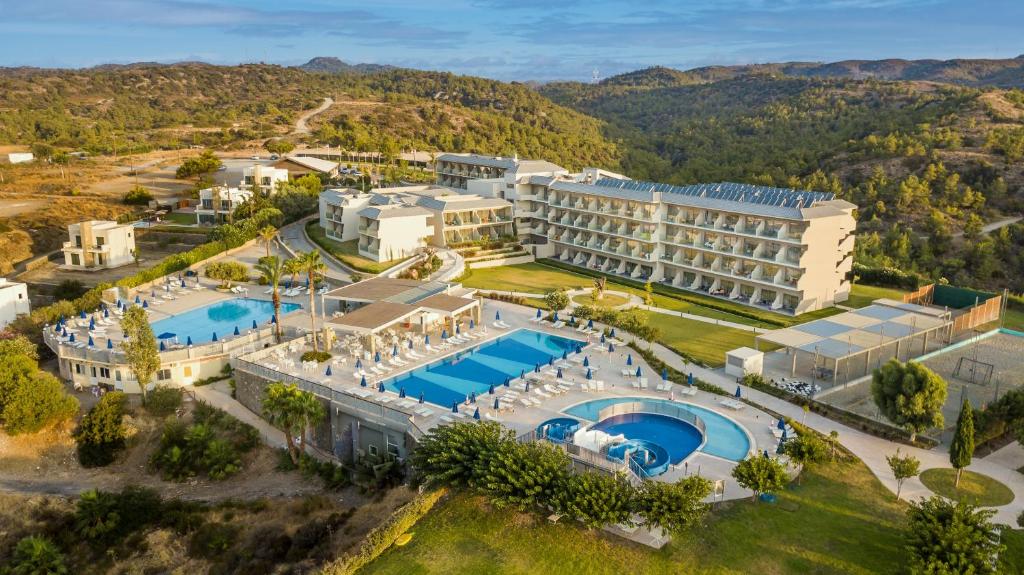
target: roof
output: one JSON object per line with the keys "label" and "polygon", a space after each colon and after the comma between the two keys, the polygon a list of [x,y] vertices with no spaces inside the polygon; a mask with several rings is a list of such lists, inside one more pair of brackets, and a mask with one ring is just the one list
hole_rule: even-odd
{"label": "roof", "polygon": [[512,158],[496,156],[489,156],[474,154],[464,154],[446,153],[437,157],[437,161],[444,162],[462,163],[480,166],[508,169],[514,168],[518,161]]}
{"label": "roof", "polygon": [[764,355],[764,353],[748,347],[740,347],[727,352],[728,357],[729,356],[745,359],[758,357]]}
{"label": "roof", "polygon": [[432,197],[423,197],[418,200],[417,204],[429,209],[443,211],[454,211],[476,209],[483,209],[492,208],[497,209],[511,207],[511,203],[505,200],[498,198],[486,198],[470,195],[461,195],[453,194],[451,195]]}
{"label": "roof", "polygon": [[[901,339],[946,325],[949,320],[949,314],[932,308],[890,300],[878,300],[872,305],[825,318],[759,335],[756,339],[834,359],[839,359]],[[890,301],[897,305],[887,305]]]}
{"label": "roof", "polygon": [[385,328],[410,316],[420,310],[419,306],[389,302],[376,302],[359,308],[336,318],[329,319],[328,323],[332,325],[349,328],[353,331],[373,332]]}
{"label": "roof", "polygon": [[560,172],[564,173],[568,171],[561,166],[545,160],[520,160],[515,169],[517,173],[542,172]]}
{"label": "roof", "polygon": [[460,311],[476,303],[474,299],[443,294],[437,294],[419,301],[416,305],[435,311],[454,313]]}
{"label": "roof", "polygon": [[326,173],[336,170],[339,165],[338,163],[309,156],[289,156],[280,161],[287,161],[317,171]]}
{"label": "roof", "polygon": [[425,282],[416,280],[379,277],[375,277],[335,289],[325,294],[327,298],[356,301],[388,301],[398,303],[415,303],[432,295],[445,292],[449,288],[449,284],[435,281]]}
{"label": "roof", "polygon": [[433,214],[430,211],[420,207],[401,205],[397,207],[368,207],[363,209],[358,212],[359,216],[366,217],[370,219],[379,220],[395,218],[414,217],[427,217]]}

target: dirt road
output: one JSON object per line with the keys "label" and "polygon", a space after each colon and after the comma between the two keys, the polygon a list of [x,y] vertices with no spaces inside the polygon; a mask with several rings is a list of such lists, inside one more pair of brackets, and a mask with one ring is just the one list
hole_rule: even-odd
{"label": "dirt road", "polygon": [[321,105],[315,109],[304,113],[298,118],[291,135],[304,135],[309,133],[308,120],[317,115],[327,110],[335,102],[331,97],[326,97]]}

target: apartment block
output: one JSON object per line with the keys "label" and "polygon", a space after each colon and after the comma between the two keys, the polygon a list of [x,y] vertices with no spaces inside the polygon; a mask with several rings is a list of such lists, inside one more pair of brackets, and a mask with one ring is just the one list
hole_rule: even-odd
{"label": "apartment block", "polygon": [[411,256],[426,246],[433,233],[433,227],[430,223],[432,212],[417,206],[392,203],[364,208],[358,212],[358,248],[360,255],[378,261],[388,261]]}
{"label": "apartment block", "polygon": [[239,188],[250,191],[255,183],[263,193],[272,193],[276,190],[278,182],[287,182],[289,179],[289,173],[287,169],[273,167],[257,164],[243,169],[243,177],[240,183]]}
{"label": "apartment block", "polygon": [[99,220],[92,220],[68,225],[69,241],[64,242],[62,249],[65,260],[64,267],[77,270],[87,270],[116,268],[133,262],[135,246],[134,227],[129,224],[119,224],[115,221]]}
{"label": "apartment block", "polygon": [[30,302],[28,296],[26,284],[18,282],[9,281],[5,278],[0,278],[0,329],[4,328],[19,316],[30,312]]}
{"label": "apartment block", "polygon": [[518,183],[530,176],[556,176],[569,174],[567,169],[543,160],[521,160],[515,156],[509,158],[485,156],[474,154],[453,154],[449,153],[438,156],[435,166],[437,184],[486,197],[511,199]]}
{"label": "apartment block", "polygon": [[220,186],[200,190],[200,202],[196,209],[197,224],[219,224],[228,221],[232,212],[251,197],[253,192],[249,189],[231,188]]}

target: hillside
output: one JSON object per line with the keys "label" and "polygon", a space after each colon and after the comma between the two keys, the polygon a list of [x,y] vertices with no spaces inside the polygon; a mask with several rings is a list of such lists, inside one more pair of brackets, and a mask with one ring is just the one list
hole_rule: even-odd
{"label": "hillside", "polygon": [[648,69],[593,85],[570,83],[544,85],[539,91],[555,101],[606,121],[606,137],[622,143],[622,168],[631,177],[676,183],[729,180],[832,191],[860,205],[858,261],[867,265],[890,266],[980,287],[1018,289],[1024,279],[1024,261],[1018,256],[1024,243],[1024,226],[1009,226],[982,239],[981,224],[1024,212],[1024,92],[1019,90],[977,89],[939,83],[792,77],[779,75],[740,75],[716,81],[702,81],[661,69]]}
{"label": "hillside", "polygon": [[295,67],[306,72],[321,73],[370,73],[383,71],[396,68],[394,66],[374,64],[349,64],[336,57],[314,57],[305,63]]}

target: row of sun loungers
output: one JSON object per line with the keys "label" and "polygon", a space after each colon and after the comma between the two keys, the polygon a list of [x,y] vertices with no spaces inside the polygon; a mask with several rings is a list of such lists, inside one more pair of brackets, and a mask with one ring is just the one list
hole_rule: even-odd
{"label": "row of sun loungers", "polygon": [[742,402],[734,399],[727,398],[720,400],[719,404],[732,410],[739,411],[745,408],[747,406]]}

